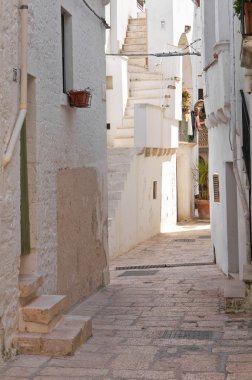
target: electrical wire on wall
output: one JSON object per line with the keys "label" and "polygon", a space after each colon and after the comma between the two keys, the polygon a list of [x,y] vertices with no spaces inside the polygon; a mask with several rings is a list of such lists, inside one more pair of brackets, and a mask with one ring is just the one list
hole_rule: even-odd
{"label": "electrical wire on wall", "polygon": [[100,20],[105,27],[106,29],[110,29],[111,28],[107,23],[105,19],[97,14],[86,1],[87,0],[82,0],[85,6]]}

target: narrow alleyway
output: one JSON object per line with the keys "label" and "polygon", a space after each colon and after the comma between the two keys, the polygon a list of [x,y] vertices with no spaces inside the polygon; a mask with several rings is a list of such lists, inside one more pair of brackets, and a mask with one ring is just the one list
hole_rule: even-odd
{"label": "narrow alleyway", "polygon": [[196,222],[182,226],[172,233],[159,235],[137,246],[125,255],[114,260],[111,264],[111,284],[75,308],[72,313],[76,315],[88,315],[93,317],[93,337],[77,351],[73,357],[59,358],[32,356],[20,356],[9,362],[0,372],[0,379],[37,380],[75,380],[94,379],[98,380],[127,379],[134,380],[138,379],[211,380],[252,380],[252,317],[241,315],[228,315],[224,313],[223,284],[226,278],[213,263],[209,225]]}

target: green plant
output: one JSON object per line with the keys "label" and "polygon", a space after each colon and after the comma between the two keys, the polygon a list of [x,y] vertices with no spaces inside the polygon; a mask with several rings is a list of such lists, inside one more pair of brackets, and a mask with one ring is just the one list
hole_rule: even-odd
{"label": "green plant", "polygon": [[[241,20],[242,12],[242,0],[235,0],[233,4],[234,14],[239,18],[237,19]],[[251,2],[252,2],[252,0],[246,0],[244,1],[248,3]]]}
{"label": "green plant", "polygon": [[183,112],[186,112],[190,111],[191,105],[191,96],[190,92],[186,89],[185,88],[182,92],[182,108]]}
{"label": "green plant", "polygon": [[193,170],[193,177],[195,181],[195,182],[198,186],[199,191],[199,195],[198,199],[203,199],[208,200],[209,198],[209,194],[208,165],[208,161],[204,160],[205,159],[200,158],[198,163]]}
{"label": "green plant", "polygon": [[235,0],[233,5],[234,13],[238,18],[240,20],[241,20],[242,6],[242,0]]}

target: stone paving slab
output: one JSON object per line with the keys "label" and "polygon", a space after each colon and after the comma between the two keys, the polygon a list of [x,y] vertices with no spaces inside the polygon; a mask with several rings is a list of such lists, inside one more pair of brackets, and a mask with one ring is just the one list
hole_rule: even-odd
{"label": "stone paving slab", "polygon": [[[223,288],[226,279],[213,262],[209,225],[194,222],[179,226],[177,230],[166,234],[160,234],[146,242],[142,243],[124,255],[113,260],[111,264],[111,284],[74,308],[71,313],[76,315],[91,316],[93,320],[93,337],[85,344],[79,348],[73,357],[59,358],[27,355],[18,357],[8,362],[0,371],[0,380],[93,380],[215,380],[252,380],[252,315],[233,315],[224,313]],[[116,270],[116,266],[123,266],[160,264],[165,263],[181,265],[168,268],[158,268],[156,273],[146,276],[119,276],[126,270]],[[184,239],[186,242],[175,242],[176,239]],[[195,266],[186,266],[193,262],[198,264]],[[195,239],[191,244],[186,239]]]}

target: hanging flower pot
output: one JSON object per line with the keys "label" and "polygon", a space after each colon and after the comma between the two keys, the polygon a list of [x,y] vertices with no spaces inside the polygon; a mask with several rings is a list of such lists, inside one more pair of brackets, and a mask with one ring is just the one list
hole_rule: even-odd
{"label": "hanging flower pot", "polygon": [[89,108],[91,105],[92,93],[87,89],[84,90],[71,90],[67,92],[69,99],[70,106],[80,108]]}

